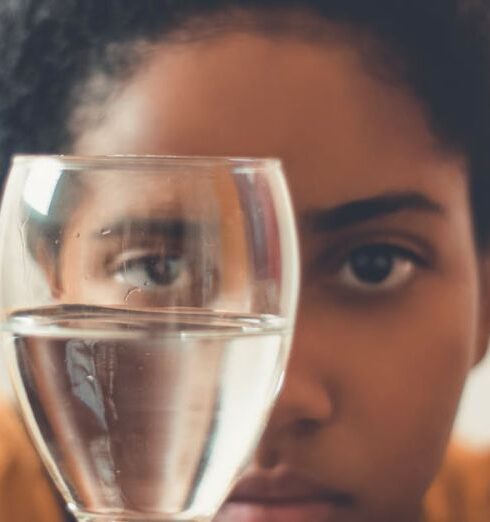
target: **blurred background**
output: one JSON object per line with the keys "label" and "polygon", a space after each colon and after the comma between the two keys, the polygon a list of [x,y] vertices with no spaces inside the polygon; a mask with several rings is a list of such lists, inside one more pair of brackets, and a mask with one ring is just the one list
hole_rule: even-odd
{"label": "blurred background", "polygon": [[467,384],[465,392],[463,396],[458,417],[456,421],[456,432],[463,438],[473,445],[478,447],[490,445],[490,410],[488,407],[488,399],[490,396],[490,356],[489,353],[479,366],[474,369],[471,377]]}

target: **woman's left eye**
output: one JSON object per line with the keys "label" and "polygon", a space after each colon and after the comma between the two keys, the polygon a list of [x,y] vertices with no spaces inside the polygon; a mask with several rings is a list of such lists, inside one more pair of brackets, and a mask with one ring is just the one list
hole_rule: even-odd
{"label": "woman's left eye", "polygon": [[392,290],[402,286],[412,278],[418,265],[422,264],[418,255],[406,248],[387,244],[374,244],[356,248],[343,263],[337,273],[337,284],[351,290],[363,292],[380,292]]}
{"label": "woman's left eye", "polygon": [[184,261],[181,257],[168,255],[152,254],[131,258],[124,261],[114,272],[115,278],[130,285],[140,287],[153,287],[157,286],[162,287],[169,286],[178,280],[184,271]]}

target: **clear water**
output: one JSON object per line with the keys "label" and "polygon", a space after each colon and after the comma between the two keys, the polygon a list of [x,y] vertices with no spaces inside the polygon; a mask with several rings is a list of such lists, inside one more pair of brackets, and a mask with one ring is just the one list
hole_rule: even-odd
{"label": "clear water", "polygon": [[147,312],[71,305],[23,311],[10,316],[7,345],[13,379],[28,424],[43,459],[70,507],[80,520],[187,520],[210,520],[219,507],[258,440],[281,381],[290,341],[282,321],[274,317],[242,317],[210,312],[175,311]]}

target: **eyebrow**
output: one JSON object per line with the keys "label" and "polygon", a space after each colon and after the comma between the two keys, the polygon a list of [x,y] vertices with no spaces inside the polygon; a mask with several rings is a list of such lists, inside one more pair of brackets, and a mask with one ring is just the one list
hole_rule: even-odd
{"label": "eyebrow", "polygon": [[415,211],[441,215],[445,214],[444,208],[439,204],[421,193],[415,192],[394,192],[352,201],[330,208],[319,210],[310,211],[303,216],[302,220],[308,229],[318,232],[332,232],[368,221],[405,211]]}
{"label": "eyebrow", "polygon": [[129,219],[118,221],[109,225],[102,227],[92,234],[99,239],[106,239],[123,236],[129,233],[136,234],[144,234],[150,236],[167,236],[178,238],[197,232],[200,227],[198,223],[181,219]]}

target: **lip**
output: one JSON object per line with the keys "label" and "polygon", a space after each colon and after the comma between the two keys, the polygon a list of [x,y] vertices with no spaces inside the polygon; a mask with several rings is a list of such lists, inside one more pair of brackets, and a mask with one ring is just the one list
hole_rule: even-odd
{"label": "lip", "polygon": [[218,514],[214,522],[327,522],[334,521],[339,513],[353,507],[355,500],[351,494],[332,488],[322,486],[312,481],[295,474],[286,472],[271,476],[265,473],[252,474],[244,477],[238,484]]}
{"label": "lip", "polygon": [[228,501],[214,520],[214,522],[335,522],[339,508],[328,502],[301,502],[269,503],[238,502]]}

